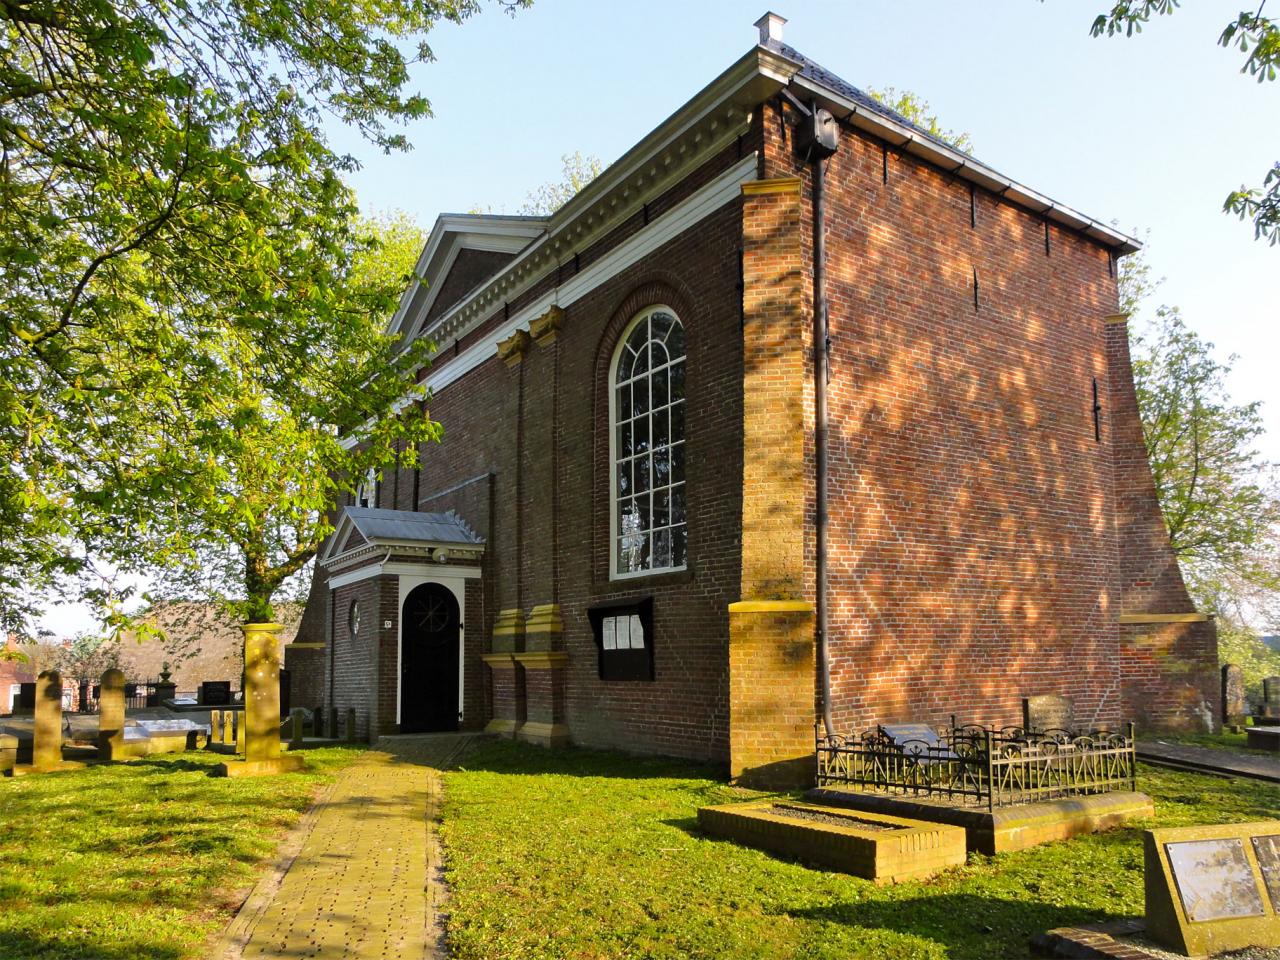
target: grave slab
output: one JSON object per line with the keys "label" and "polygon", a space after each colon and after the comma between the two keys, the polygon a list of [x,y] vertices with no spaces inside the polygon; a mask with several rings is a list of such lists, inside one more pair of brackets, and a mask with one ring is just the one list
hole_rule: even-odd
{"label": "grave slab", "polygon": [[989,855],[1020,850],[1043,843],[1111,829],[1134,819],[1155,815],[1151,797],[1139,792],[1119,791],[1001,807],[989,811],[984,807],[956,805],[923,797],[902,796],[847,788],[822,787],[806,791],[805,798],[813,802],[856,810],[964,827],[968,850]]}
{"label": "grave slab", "polygon": [[704,832],[757,848],[866,878],[880,884],[927,877],[965,862],[966,853],[963,828],[876,813],[855,812],[837,807],[782,800],[766,800],[698,808],[698,825]]}

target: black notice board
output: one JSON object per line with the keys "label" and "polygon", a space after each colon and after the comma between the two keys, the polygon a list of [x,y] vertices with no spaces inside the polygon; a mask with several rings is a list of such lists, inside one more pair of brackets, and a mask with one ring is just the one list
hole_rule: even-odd
{"label": "black notice board", "polygon": [[[635,602],[610,604],[590,608],[587,612],[597,650],[599,678],[608,681],[651,681],[655,678],[653,653],[654,641],[653,616],[653,599],[649,597]],[[640,649],[631,645],[632,630],[628,629],[628,647],[619,648],[616,639],[610,649],[606,643],[604,633],[606,619],[614,618],[616,630],[618,622],[629,623],[631,617],[637,617],[643,634],[643,645]]]}

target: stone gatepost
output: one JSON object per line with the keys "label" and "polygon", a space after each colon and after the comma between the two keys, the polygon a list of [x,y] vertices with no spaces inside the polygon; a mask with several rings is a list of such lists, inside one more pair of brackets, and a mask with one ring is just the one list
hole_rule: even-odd
{"label": "stone gatepost", "polygon": [[526,720],[524,672],[513,655],[523,651],[525,625],[520,609],[505,609],[499,611],[493,630],[490,653],[482,655],[482,659],[489,667],[492,687],[492,715],[485,732],[514,737]]}
{"label": "stone gatepost", "polygon": [[99,703],[99,728],[97,742],[99,759],[108,761],[121,759],[123,755],[125,719],[125,675],[121,670],[112,668],[106,671],[101,677]]}
{"label": "stone gatepost", "polygon": [[237,742],[243,738],[245,760],[220,764],[215,772],[229,776],[247,776],[276,773],[299,769],[303,766],[302,756],[281,756],[280,724],[279,643],[277,635],[282,626],[274,623],[242,625],[245,636],[245,680],[243,720],[237,733]]}
{"label": "stone gatepost", "polygon": [[523,670],[525,697],[525,722],[515,731],[518,739],[544,746],[557,746],[569,743],[569,732],[565,720],[566,678],[568,655],[563,649],[563,623],[558,604],[544,604],[533,607],[525,626],[525,651],[512,654],[518,668]]}
{"label": "stone gatepost", "polygon": [[250,624],[243,627],[245,635],[245,666],[246,688],[244,692],[245,759],[250,762],[271,761],[279,758],[281,751],[280,734],[279,657],[277,633],[282,628],[277,624]]}

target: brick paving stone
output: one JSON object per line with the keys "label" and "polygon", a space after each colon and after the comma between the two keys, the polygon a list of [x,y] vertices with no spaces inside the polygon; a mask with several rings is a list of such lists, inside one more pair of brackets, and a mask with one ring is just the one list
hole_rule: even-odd
{"label": "brick paving stone", "polygon": [[247,960],[284,957],[365,960],[437,957],[435,904],[430,887],[438,861],[434,822],[440,794],[439,772],[472,738],[466,734],[383,737],[372,751],[339,773],[335,784],[317,808],[308,834],[268,903],[239,935],[244,947],[230,952]]}

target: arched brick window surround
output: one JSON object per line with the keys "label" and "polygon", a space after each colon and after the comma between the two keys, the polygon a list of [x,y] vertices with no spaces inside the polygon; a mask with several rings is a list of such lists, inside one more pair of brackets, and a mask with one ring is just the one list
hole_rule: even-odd
{"label": "arched brick window surround", "polygon": [[[613,508],[610,496],[610,476],[613,468],[610,452],[610,401],[612,361],[622,334],[639,313],[649,306],[665,304],[678,316],[684,328],[685,342],[685,437],[691,453],[696,451],[698,405],[704,384],[699,374],[698,363],[703,347],[701,332],[706,327],[705,312],[678,278],[663,273],[651,274],[620,299],[603,331],[596,352],[593,419],[595,426],[594,448],[593,561],[594,579],[598,582],[610,582],[610,515]],[[702,468],[694,456],[686,456],[686,510],[689,516],[687,556],[684,570],[658,572],[615,582],[620,589],[666,579],[686,579],[691,576],[697,562],[698,532],[694,506],[698,499],[697,484]]]}

